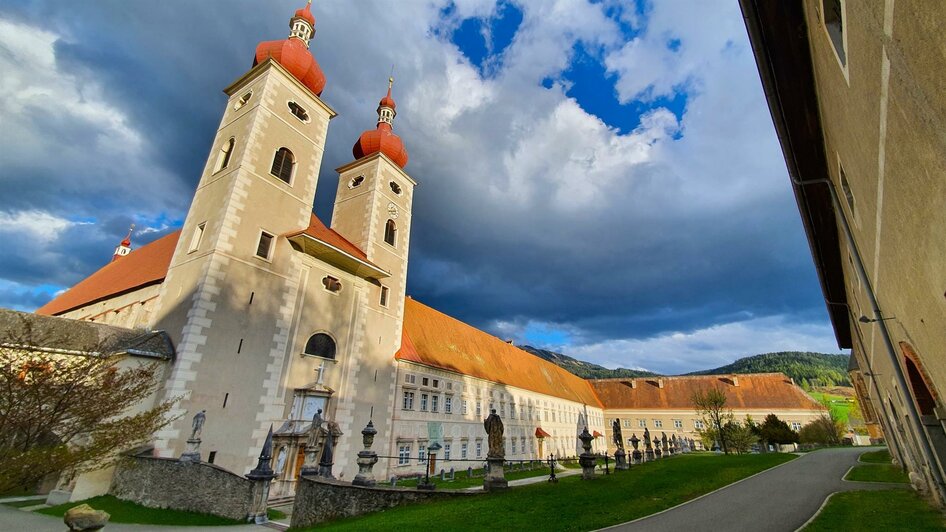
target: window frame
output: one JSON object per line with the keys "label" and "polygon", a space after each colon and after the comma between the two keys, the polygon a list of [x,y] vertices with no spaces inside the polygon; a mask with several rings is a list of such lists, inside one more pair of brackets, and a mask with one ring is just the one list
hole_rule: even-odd
{"label": "window frame", "polygon": [[[260,229],[259,235],[256,248],[254,252],[254,257],[267,262],[272,262],[274,254],[276,237],[274,234],[269,232],[264,229]],[[266,255],[262,257],[259,253],[263,240],[264,236],[269,238]]]}
{"label": "window frame", "polygon": [[[295,154],[286,146],[281,146],[274,152],[273,159],[269,173],[272,176],[292,187],[297,163]],[[282,170],[285,166],[285,155],[279,167],[280,172],[278,174],[273,172],[276,168],[276,158],[284,151],[288,153],[290,160],[290,165],[288,179],[284,178]]]}
{"label": "window frame", "polygon": [[394,220],[389,218],[385,223],[384,235],[383,236],[383,241],[387,244],[397,249],[397,237],[398,231],[396,223]]}
{"label": "window frame", "polygon": [[[293,100],[289,100],[287,103],[287,107],[289,110],[291,115],[305,124],[309,124],[311,122],[311,118],[306,108],[297,102]],[[293,108],[293,104],[301,112],[303,116],[299,116],[296,111],[297,110]]]}
{"label": "window frame", "polygon": [[193,253],[199,250],[205,230],[207,222],[204,221],[197,224],[193,233],[192,236],[187,253]]}
{"label": "window frame", "polygon": [[[312,333],[306,340],[302,353],[303,356],[315,358],[328,361],[337,362],[338,358],[338,343],[334,336],[323,330],[319,330]],[[333,356],[329,357],[307,352],[310,342],[318,335],[322,335],[328,338],[332,343],[332,350]]]}

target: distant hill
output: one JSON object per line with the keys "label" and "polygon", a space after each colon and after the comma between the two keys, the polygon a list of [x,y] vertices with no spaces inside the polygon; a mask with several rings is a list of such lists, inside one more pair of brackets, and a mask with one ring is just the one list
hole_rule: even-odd
{"label": "distant hill", "polygon": [[[850,386],[847,371],[849,356],[807,352],[778,352],[756,355],[739,359],[730,364],[716,368],[689,373],[687,375],[733,374],[780,372],[794,379],[796,383],[803,387],[822,386]],[[580,377],[588,379],[601,378],[620,378],[649,377],[659,375],[653,372],[623,368],[611,369],[555,352],[525,345],[520,348],[534,355],[551,362]]]}
{"label": "distant hill", "polygon": [[708,370],[688,373],[692,375],[721,374],[733,373],[737,374],[771,372],[781,372],[794,379],[796,383],[804,387],[817,386],[850,386],[847,370],[849,359],[848,355],[838,355],[808,352],[777,352],[757,355],[739,359],[731,364]]}
{"label": "distant hill", "polygon": [[643,377],[656,376],[657,374],[647,371],[635,370],[623,368],[613,369],[609,369],[599,365],[579,360],[556,352],[536,348],[526,345],[518,346],[523,350],[555,364],[580,377],[588,379],[595,378],[612,378]]}

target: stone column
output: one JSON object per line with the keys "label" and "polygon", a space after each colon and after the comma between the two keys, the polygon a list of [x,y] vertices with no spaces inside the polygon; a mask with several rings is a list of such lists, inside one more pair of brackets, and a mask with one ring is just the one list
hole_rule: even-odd
{"label": "stone column", "polygon": [[251,496],[252,500],[252,508],[247,517],[247,521],[259,524],[268,522],[267,505],[271,482],[275,478],[276,474],[269,465],[272,459],[273,431],[271,426],[258,460],[258,465],[245,476],[252,482]]}
{"label": "stone column", "polygon": [[579,463],[582,468],[582,480],[590,480],[595,478],[594,470],[596,463],[596,457],[591,451],[593,436],[589,433],[587,425],[579,436],[584,450],[579,457]]}
{"label": "stone column", "polygon": [[377,453],[371,450],[374,438],[378,431],[373,427],[373,422],[369,420],[365,428],[362,430],[364,450],[359,452],[357,462],[359,467],[359,471],[352,481],[352,485],[365,486],[372,486],[376,485],[376,481],[373,476],[372,471],[373,467],[378,461]]}

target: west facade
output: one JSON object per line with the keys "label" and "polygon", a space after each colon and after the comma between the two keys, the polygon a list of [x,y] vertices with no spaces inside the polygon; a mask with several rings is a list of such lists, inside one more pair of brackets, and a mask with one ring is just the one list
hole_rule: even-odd
{"label": "west facade", "polygon": [[895,457],[910,472],[915,484],[941,502],[946,494],[946,412],[941,398],[946,386],[946,284],[946,136],[946,68],[946,37],[942,30],[946,6],[939,2],[827,0],[780,2],[741,0],[742,7],[764,87],[789,171],[839,346],[852,349],[851,374],[869,427],[876,436],[881,428]]}

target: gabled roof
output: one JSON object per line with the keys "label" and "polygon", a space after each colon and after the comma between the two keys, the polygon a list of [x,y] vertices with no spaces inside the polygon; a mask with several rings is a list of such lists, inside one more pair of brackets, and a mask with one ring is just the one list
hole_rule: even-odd
{"label": "gabled roof", "polygon": [[694,410],[692,398],[694,392],[718,388],[724,392],[727,400],[725,407],[735,409],[823,410],[822,406],[793,383],[791,379],[781,373],[763,373],[755,374],[658,377],[634,378],[596,379],[589,381],[606,409],[675,409]]}
{"label": "gabled roof", "polygon": [[[137,249],[125,256],[106,265],[38,309],[35,313],[45,315],[58,315],[89,304],[153,284],[162,282],[166,276],[182,230],[178,230]],[[363,251],[333,230],[326,226],[312,213],[309,226],[305,229],[286,235],[288,237],[304,234],[328,244],[372,268],[383,271],[369,262],[366,255]]]}
{"label": "gabled roof", "polygon": [[560,367],[524,351],[491,335],[435,310],[408,297],[405,304],[404,322],[401,348],[396,354],[396,359],[426,365],[581,403],[599,407],[600,403],[588,381],[572,374]]}
{"label": "gabled roof", "polygon": [[84,355],[110,355],[127,354],[168,360],[174,356],[174,348],[168,335],[162,331],[144,331],[66,318],[40,315],[0,308],[0,345],[65,354]]}
{"label": "gabled roof", "polygon": [[166,275],[181,232],[178,230],[144,246],[115,261],[109,263],[38,309],[35,313],[46,315],[57,315],[98,301],[153,284],[162,282]]}

